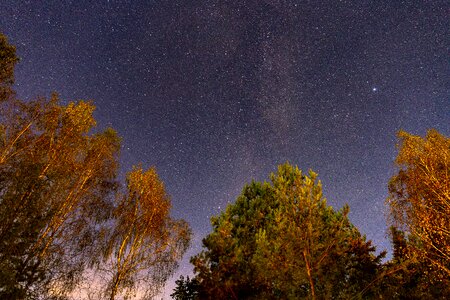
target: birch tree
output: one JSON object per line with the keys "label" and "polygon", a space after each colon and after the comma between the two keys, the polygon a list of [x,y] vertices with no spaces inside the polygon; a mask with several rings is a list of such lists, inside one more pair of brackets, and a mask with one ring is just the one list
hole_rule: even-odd
{"label": "birch tree", "polygon": [[412,135],[404,131],[398,133],[399,141],[398,146],[399,152],[395,162],[398,168],[398,173],[391,178],[389,185],[389,196],[387,200],[390,210],[391,223],[410,233],[413,240],[417,240],[414,249],[421,258],[426,260],[440,273],[448,279],[450,275],[450,139],[435,130],[429,130],[425,137]]}
{"label": "birch tree", "polygon": [[124,299],[136,298],[141,299],[147,299],[153,296],[161,289],[168,278],[175,270],[178,261],[187,249],[190,239],[190,228],[184,220],[174,220],[169,216],[171,204],[162,182],[153,167],[145,171],[140,167],[135,167],[127,176],[127,192],[121,196],[114,213],[115,223],[109,245],[105,254],[107,270],[110,274],[106,291],[107,297],[112,300],[120,296]]}
{"label": "birch tree", "polygon": [[36,298],[45,297],[46,293],[59,294],[63,295],[74,288],[81,277],[82,270],[98,257],[94,247],[100,224],[111,216],[112,203],[117,165],[117,157],[120,144],[116,134],[111,128],[95,134],[88,133],[96,125],[92,115],[94,107],[91,103],[83,101],[62,106],[56,94],[48,100],[43,98],[26,103],[13,98],[1,103],[6,107],[2,115],[2,130],[0,137],[0,241],[1,285],[7,286],[0,291],[4,293],[12,293],[18,297]]}

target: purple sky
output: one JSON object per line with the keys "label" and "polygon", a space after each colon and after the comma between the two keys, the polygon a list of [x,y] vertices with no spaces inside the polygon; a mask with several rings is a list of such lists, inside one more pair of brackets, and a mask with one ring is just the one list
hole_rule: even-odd
{"label": "purple sky", "polygon": [[[234,201],[244,185],[252,180],[264,180],[281,163],[288,161],[306,171],[310,168],[319,173],[329,203],[338,209],[348,202],[351,209],[350,220],[382,250],[389,248],[386,232],[384,200],[387,195],[387,183],[394,170],[396,132],[400,129],[422,135],[432,126],[445,135],[450,135],[449,50],[450,22],[448,1],[371,1],[367,0],[343,1],[173,1],[6,1],[0,1],[0,29],[16,47],[21,60],[16,69],[16,88],[20,97],[28,99],[58,91],[64,100],[93,99],[97,109],[95,114],[100,127],[113,126],[123,138],[122,174],[141,161],[144,166],[155,165],[172,197],[174,216],[189,221],[195,234],[189,256],[201,250],[201,240],[210,230],[209,217],[223,211],[227,204]],[[186,256],[178,274],[189,274],[191,270]]]}

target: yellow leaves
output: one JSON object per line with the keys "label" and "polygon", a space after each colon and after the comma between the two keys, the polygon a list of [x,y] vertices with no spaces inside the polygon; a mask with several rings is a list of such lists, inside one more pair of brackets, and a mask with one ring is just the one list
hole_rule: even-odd
{"label": "yellow leaves", "polygon": [[[136,166],[127,175],[127,193],[118,198],[119,202],[115,211],[116,222],[106,255],[114,267],[111,282],[112,287],[108,292],[113,300],[116,294],[129,291],[139,281],[146,282],[144,289],[148,289],[152,282],[158,284],[156,277],[160,275],[164,277],[171,273],[177,261],[187,249],[190,238],[189,226],[183,221],[174,221],[169,217],[170,202],[163,183],[157,174],[155,168],[145,170],[140,166]],[[156,273],[148,272],[154,268]]]}
{"label": "yellow leaves", "polygon": [[162,182],[159,178],[154,167],[144,171],[140,165],[139,167],[134,167],[132,171],[127,175],[127,179],[129,194],[129,196],[134,196],[128,200],[133,202],[138,208],[141,215],[141,221],[147,224],[153,223],[153,225],[158,224],[166,217],[170,208],[170,202],[165,190],[165,188]]}
{"label": "yellow leaves", "polygon": [[27,130],[31,127],[32,123],[28,123],[21,131],[17,133],[17,134],[5,147],[1,149],[0,164],[2,164],[6,161],[8,156],[13,156],[9,154],[12,152],[14,152],[13,154],[18,151],[15,151],[13,150],[15,145],[17,142]]}
{"label": "yellow leaves", "polygon": [[[128,189],[124,196],[117,196],[115,204],[111,196],[117,186],[116,180],[120,139],[112,128],[92,135],[90,131],[96,124],[93,114],[95,107],[91,102],[82,100],[62,105],[56,92],[49,99],[43,98],[26,102],[16,99],[12,89],[14,65],[17,61],[14,47],[8,44],[5,36],[0,33],[0,164],[1,189],[0,210],[1,274],[11,278],[11,286],[38,293],[47,292],[56,286],[61,289],[61,295],[76,287],[85,267],[102,266],[96,270],[114,274],[112,300],[116,291],[125,288],[124,298],[137,293],[133,286],[137,282],[147,289],[159,288],[173,271],[189,243],[191,232],[186,222],[173,220],[169,217],[170,202],[164,187],[154,168],[145,171],[139,166],[128,174]],[[112,265],[100,265],[108,261]],[[43,293],[40,297],[49,298]]]}
{"label": "yellow leaves", "polygon": [[[57,95],[53,94],[50,99],[40,98],[34,101],[24,102],[15,99],[1,103],[2,107],[0,154],[1,170],[4,181],[0,210],[2,221],[0,225],[0,236],[3,241],[13,244],[20,240],[21,246],[15,251],[1,253],[7,260],[15,256],[20,257],[18,272],[25,268],[35,268],[29,263],[35,260],[40,260],[40,268],[34,272],[43,272],[50,280],[54,279],[52,274],[68,274],[85,263],[91,263],[99,259],[93,248],[98,247],[97,232],[101,224],[111,217],[111,194],[114,190],[120,140],[112,129],[92,135],[88,131],[96,124],[93,115],[94,107],[92,103],[81,101],[62,105]],[[77,278],[66,278],[68,284]]]}
{"label": "yellow leaves", "polygon": [[127,174],[127,194],[122,195],[115,213],[120,225],[117,229],[121,232],[128,232],[127,235],[131,235],[133,239],[142,239],[148,243],[152,243],[154,238],[159,239],[163,238],[164,233],[161,231],[169,220],[170,201],[162,182],[159,178],[154,168],[144,171],[141,166],[132,168],[134,169]]}
{"label": "yellow leaves", "polygon": [[95,106],[90,102],[86,102],[82,100],[77,103],[70,102],[66,108],[64,113],[63,120],[63,126],[67,128],[76,132],[83,133],[87,133],[90,129],[96,125],[96,121],[93,117],[93,113]]}
{"label": "yellow leaves", "polygon": [[127,175],[128,183],[128,187],[130,191],[137,192],[141,195],[151,194],[155,197],[158,196],[162,196],[165,192],[163,183],[160,181],[155,169],[151,168],[144,172],[141,166],[139,167],[134,167],[132,171]]}
{"label": "yellow leaves", "polygon": [[[444,228],[450,228],[450,139],[442,135],[435,130],[429,130],[425,138],[400,131],[398,135],[399,141],[398,147],[399,151],[396,161],[400,172],[392,178],[389,184],[390,195],[387,202],[391,209],[391,216],[395,225],[402,225],[409,229],[414,236],[419,238],[424,246],[419,250],[423,256],[431,260],[433,264],[439,265],[441,270],[448,271],[448,262],[450,258],[450,237]],[[447,267],[443,264],[447,261]]]}
{"label": "yellow leaves", "polygon": [[49,133],[56,131],[60,125],[60,121],[62,113],[63,113],[64,107],[59,104],[59,100],[58,95],[54,93],[49,101],[44,100],[40,101],[39,100],[41,107],[36,108],[41,111],[42,118],[39,120],[42,124],[43,130]]}

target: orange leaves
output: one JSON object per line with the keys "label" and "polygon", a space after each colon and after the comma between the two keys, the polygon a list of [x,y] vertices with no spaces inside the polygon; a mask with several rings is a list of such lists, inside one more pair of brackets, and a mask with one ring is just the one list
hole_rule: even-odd
{"label": "orange leaves", "polygon": [[125,288],[125,297],[140,293],[133,287],[142,281],[145,292],[141,295],[146,298],[152,289],[161,287],[173,271],[189,243],[191,233],[187,222],[174,220],[169,217],[170,201],[163,184],[153,168],[146,171],[137,166],[128,174],[126,192],[122,195],[117,192],[118,185],[116,181],[120,139],[112,128],[94,134],[90,131],[97,125],[93,115],[95,107],[91,102],[82,100],[62,105],[56,92],[49,100],[42,97],[32,101],[22,101],[16,98],[12,88],[14,66],[18,59],[15,54],[15,47],[9,45],[4,35],[0,33],[0,246],[0,298],[11,298],[8,293],[14,289],[15,298],[54,298],[56,290],[59,296],[63,296],[76,288],[90,271],[106,272],[113,275],[109,285],[111,298]]}
{"label": "orange leaves", "polygon": [[[145,294],[151,293],[148,289],[152,287],[158,289],[160,285],[173,271],[177,261],[186,250],[190,239],[190,230],[186,222],[172,220],[169,215],[170,201],[163,184],[153,167],[144,171],[140,165],[127,174],[127,193],[119,196],[117,207],[114,213],[116,221],[105,257],[112,267],[113,275],[110,279],[108,293],[111,299],[115,298],[117,294],[124,293],[139,289]],[[141,287],[136,286],[141,282]]]}
{"label": "orange leaves", "polygon": [[[13,244],[21,240],[21,248],[14,250],[1,248],[0,252],[6,260],[16,261],[19,255],[20,268],[13,271],[19,274],[29,268],[48,274],[53,282],[64,282],[68,288],[76,278],[65,275],[80,270],[84,264],[98,259],[93,253],[98,224],[111,216],[110,192],[113,192],[120,146],[119,139],[113,129],[93,135],[88,133],[96,123],[92,115],[94,107],[91,103],[81,101],[63,106],[55,93],[49,100],[42,98],[35,101],[25,102],[14,100],[2,103],[2,132],[0,147],[0,175],[2,179],[0,205],[0,216],[2,220],[0,227],[0,237],[7,244]],[[39,270],[33,269],[34,261],[39,261]]]}
{"label": "orange leaves", "polygon": [[64,128],[68,129],[72,132],[83,134],[87,133],[90,129],[96,125],[96,122],[92,115],[95,108],[93,104],[89,102],[80,101],[76,104],[71,101],[65,109],[64,114],[62,120],[62,124]]}
{"label": "orange leaves", "polygon": [[165,190],[163,183],[160,180],[154,168],[151,168],[144,172],[141,166],[135,168],[127,175],[128,195],[124,197],[120,206],[122,211],[118,213],[124,218],[123,222],[133,222],[134,226],[142,227],[157,228],[162,225],[163,221],[167,218],[170,207],[170,202]]}
{"label": "orange leaves", "polygon": [[403,131],[399,131],[399,151],[396,161],[399,171],[391,180],[389,186],[390,197],[386,200],[391,209],[392,223],[402,226],[410,231],[414,237],[419,238],[422,245],[416,249],[423,257],[428,259],[442,271],[450,275],[450,234],[448,228],[450,228],[450,139],[442,135],[435,130],[429,130],[425,138],[409,134]]}

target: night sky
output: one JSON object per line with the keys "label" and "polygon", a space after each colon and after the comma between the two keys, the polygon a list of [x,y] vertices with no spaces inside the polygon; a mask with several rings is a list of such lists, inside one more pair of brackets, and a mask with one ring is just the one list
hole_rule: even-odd
{"label": "night sky", "polygon": [[[0,4],[0,29],[16,47],[21,60],[16,69],[16,87],[19,97],[27,99],[57,91],[64,100],[93,99],[97,108],[95,115],[100,129],[111,125],[123,137],[122,174],[141,161],[145,167],[155,165],[172,198],[174,216],[189,221],[195,234],[189,256],[200,250],[202,238],[210,231],[209,218],[223,210],[227,204],[234,201],[244,185],[252,180],[264,180],[281,163],[288,161],[306,171],[310,168],[319,173],[328,202],[337,209],[349,203],[353,223],[382,250],[390,247],[387,239],[384,202],[389,178],[394,172],[396,133],[399,129],[422,135],[431,127],[448,136],[450,132],[450,8],[448,1],[399,1],[395,0],[315,1],[265,0],[238,1],[30,1],[2,0]],[[188,274],[192,271],[186,257],[178,274]]]}

